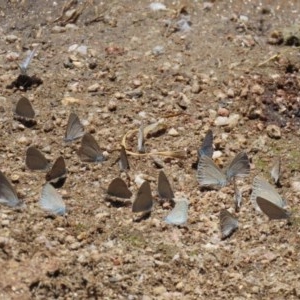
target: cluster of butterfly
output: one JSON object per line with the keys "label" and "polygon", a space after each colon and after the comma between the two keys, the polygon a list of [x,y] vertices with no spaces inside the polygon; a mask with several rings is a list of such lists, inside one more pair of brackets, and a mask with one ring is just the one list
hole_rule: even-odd
{"label": "cluster of butterfly", "polygon": [[[243,152],[236,156],[225,170],[221,170],[212,160],[213,152],[213,133],[209,129],[198,152],[197,178],[201,187],[223,187],[233,181],[235,193],[235,208],[238,212],[241,205],[242,197],[236,183],[236,178],[248,176],[250,172],[250,164],[247,154]],[[46,183],[43,187],[39,204],[45,211],[63,216],[66,212],[66,205],[55,188],[61,188],[65,182],[67,173],[66,165],[62,155],[55,161],[51,169],[49,163],[43,154],[36,148],[32,146],[26,150],[26,165],[29,169],[46,171]],[[274,188],[263,178],[255,177],[250,199],[257,211],[262,211],[271,219],[289,219],[291,214],[284,209],[286,204]],[[81,160],[85,162],[103,162],[105,158],[97,142],[91,134],[84,132],[84,127],[75,113],[69,115],[64,141],[69,142],[82,138],[80,147],[77,152]],[[186,224],[188,216],[188,201],[185,197],[175,198],[170,184],[164,172],[160,171],[158,179],[158,193],[160,198],[170,200],[175,206],[165,219],[166,223],[177,225]],[[152,211],[153,201],[149,181],[143,181],[132,204],[132,211],[136,213],[148,213]],[[17,103],[15,110],[14,118],[19,121],[25,126],[30,127],[36,125],[35,112],[28,98],[22,97]],[[19,200],[16,191],[4,174],[0,171],[0,203],[13,207],[20,206],[24,203]],[[118,177],[111,182],[107,190],[107,199],[114,201],[118,199],[130,199],[132,195],[124,180]],[[238,220],[224,208],[220,213],[220,223],[222,238],[228,238],[238,227]],[[122,145],[119,160],[120,171],[126,171],[130,168],[125,148]],[[26,74],[30,62],[36,52],[35,48],[20,66],[21,74]],[[145,153],[143,126],[141,126],[138,133],[138,152]],[[280,160],[270,173],[277,184],[279,180]]]}
{"label": "cluster of butterfly", "polygon": [[[63,215],[66,213],[66,207],[62,198],[55,189],[62,187],[66,180],[67,172],[65,161],[62,156],[58,157],[51,168],[49,163],[45,156],[35,146],[31,146],[27,149],[25,162],[27,167],[31,170],[46,171],[46,183],[43,187],[39,203],[42,209],[54,214]],[[103,162],[105,159],[98,144],[92,135],[88,133],[84,133],[84,127],[75,113],[71,113],[68,120],[64,141],[71,142],[82,137],[81,145],[77,152],[81,160],[85,162]],[[153,201],[150,185],[148,181],[143,181],[132,204],[132,212],[146,214],[152,211]],[[13,207],[22,206],[23,202],[18,199],[16,191],[12,185],[2,172],[0,172],[0,203]],[[111,181],[107,190],[107,199],[111,201],[116,201],[116,199],[128,199],[132,197],[132,193],[128,188],[124,180],[118,177]],[[34,119],[35,114],[30,102],[27,98],[23,97],[17,103],[14,117],[25,125],[30,126],[36,123]],[[177,200],[174,208],[165,219],[167,223],[180,225],[185,223],[187,219],[188,202],[186,198],[177,199]],[[158,180],[158,193],[161,198],[173,200],[174,196],[171,186],[165,174],[161,170]],[[120,170],[125,172],[130,169],[125,147],[121,147],[119,162]],[[138,147],[139,151],[145,147],[143,145],[144,141],[139,130]]]}
{"label": "cluster of butterfly", "polygon": [[[198,152],[199,159],[197,167],[197,179],[201,186],[206,187],[214,187],[221,188],[233,181],[235,198],[235,209],[237,213],[241,205],[242,195],[237,186],[236,178],[248,176],[250,172],[250,164],[247,154],[243,152],[238,154],[226,168],[222,170],[216,165],[212,159],[213,151],[213,135],[211,130],[209,130],[204,139],[202,147]],[[254,179],[252,187],[252,193],[250,197],[250,201],[255,206],[256,211],[265,213],[270,219],[289,219],[291,215],[285,208],[286,203],[281,197],[270,183],[261,177],[257,176]],[[238,221],[228,210],[224,209],[220,213],[220,226],[223,239],[228,238],[238,227]],[[271,171],[271,175],[274,180],[276,185],[279,185],[280,167],[280,159],[277,159],[274,164]]]}

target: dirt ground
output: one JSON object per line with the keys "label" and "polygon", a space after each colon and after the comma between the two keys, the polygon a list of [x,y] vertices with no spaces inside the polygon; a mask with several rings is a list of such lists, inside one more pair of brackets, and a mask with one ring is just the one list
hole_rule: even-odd
{"label": "dirt ground", "polygon": [[[1,129],[0,152],[0,169],[12,182],[27,208],[21,210],[0,207],[0,299],[7,299],[300,299],[298,211],[299,195],[299,128],[300,120],[298,31],[293,25],[299,23],[300,1],[295,1],[163,1],[166,9],[155,11],[150,8],[150,1],[112,0],[63,1],[1,0],[0,5],[0,125]],[[168,225],[163,221],[170,209],[157,203],[148,219],[136,223],[129,206],[115,207],[105,200],[105,190],[112,179],[121,175],[116,161],[122,139],[128,131],[160,121],[167,127],[164,133],[146,139],[146,151],[185,151],[185,158],[130,155],[129,187],[135,195],[138,188],[135,179],[142,175],[150,181],[153,197],[158,200],[157,192],[158,160],[163,167],[175,192],[182,192],[190,201],[188,223],[182,227]],[[197,151],[206,132],[213,129],[216,161],[220,166],[226,165],[239,151],[246,151],[251,160],[251,175],[240,183],[243,193],[243,205],[239,213],[234,213],[233,185],[214,191],[202,191],[196,178],[196,169],[192,167],[197,158]],[[65,201],[68,211],[67,217],[53,217],[42,211],[38,204],[45,177],[44,173],[29,170],[25,165],[25,151],[31,145],[38,147],[52,163],[61,154],[65,158],[68,170],[67,182],[59,191]],[[258,174],[268,179],[272,161],[278,154],[282,159],[282,188],[277,190],[286,200],[294,216],[292,226],[283,221],[269,221],[265,215],[256,213],[249,200],[253,177]],[[88,132],[93,134],[107,158],[103,163],[82,163],[76,153],[81,140],[66,144],[63,139],[70,111],[77,113]],[[43,83],[28,89],[10,85],[19,75],[18,66],[35,46],[39,48],[28,69],[28,75],[40,78]],[[12,118],[15,105],[23,95],[30,100],[36,113],[37,126],[28,129]],[[219,211],[225,207],[239,219],[239,229],[229,239],[222,241],[219,228]],[[136,153],[136,134],[126,138],[128,150]]]}

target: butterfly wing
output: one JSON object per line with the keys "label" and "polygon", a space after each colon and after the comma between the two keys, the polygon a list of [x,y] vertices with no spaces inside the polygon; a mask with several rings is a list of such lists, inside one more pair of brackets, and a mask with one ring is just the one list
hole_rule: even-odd
{"label": "butterfly wing", "polygon": [[272,185],[270,185],[267,181],[262,178],[258,176],[256,176],[253,181],[252,192],[250,199],[250,200],[258,212],[260,209],[256,201],[258,196],[259,197],[260,197],[268,200],[272,202],[276,205],[280,207],[284,207],[285,206],[285,202],[284,201]]}
{"label": "butterfly wing", "polygon": [[271,173],[271,176],[274,180],[275,184],[278,184],[279,182],[280,177],[281,173],[281,160],[279,156],[278,158],[276,158],[274,162],[270,173]]}
{"label": "butterfly wing", "polygon": [[63,157],[61,155],[55,162],[53,165],[52,169],[46,174],[46,181],[49,181],[54,187],[59,188],[57,187],[62,187],[65,182],[66,178],[66,175],[67,171],[65,161]]}
{"label": "butterfly wing", "polygon": [[248,176],[250,171],[250,166],[249,159],[246,153],[244,152],[240,152],[242,153],[237,154],[235,158],[232,161],[229,166],[226,170],[226,176],[228,181],[229,181],[234,177],[241,177]]}
{"label": "butterfly wing", "polygon": [[222,240],[227,238],[231,236],[236,229],[237,231],[238,225],[238,220],[231,214],[225,209],[221,209],[219,217],[220,221],[220,225]]}
{"label": "butterfly wing", "polygon": [[212,130],[208,130],[204,139],[201,147],[198,151],[198,154],[199,158],[205,155],[206,156],[212,158],[213,154],[213,134]]}
{"label": "butterfly wing", "polygon": [[121,146],[120,157],[119,162],[119,166],[121,171],[126,171],[130,169],[129,163],[125,148],[123,147],[125,146]]}
{"label": "butterfly wing", "polygon": [[55,189],[50,183],[46,183],[43,188],[42,191],[41,197],[39,203],[42,209],[43,209],[51,213],[58,215],[64,215],[66,212],[66,207],[64,202],[61,197]]}
{"label": "butterfly wing", "polygon": [[153,202],[150,185],[148,181],[144,181],[140,187],[138,191],[137,195],[134,202],[133,203],[132,208],[132,212],[138,213],[141,212],[149,212],[152,210]]}
{"label": "butterfly wing", "polygon": [[21,202],[18,198],[17,194],[14,188],[4,174],[0,171],[0,203],[10,207],[15,207],[20,205],[22,203]]}
{"label": "butterfly wing", "polygon": [[125,182],[120,178],[116,178],[114,179],[113,179],[109,186],[107,190],[107,194],[111,196],[126,199],[131,198],[132,194],[132,193],[128,188]]}
{"label": "butterfly wing", "polygon": [[159,174],[158,181],[158,193],[160,197],[161,198],[170,200],[174,198],[174,194],[171,187],[170,183],[164,172],[161,170]]}
{"label": "butterfly wing", "polygon": [[25,97],[21,97],[17,103],[15,110],[15,113],[20,116],[24,118],[32,119],[35,117],[35,113],[31,104],[29,100]]}
{"label": "butterfly wing", "polygon": [[32,146],[28,148],[26,152],[26,165],[29,169],[34,170],[46,170],[49,168],[49,164],[47,160],[43,154],[36,148],[33,146]]}
{"label": "butterfly wing", "polygon": [[261,210],[263,212],[268,216],[270,220],[273,219],[287,219],[290,217],[290,213],[281,207],[266,199],[258,196],[256,200],[257,204]]}
{"label": "butterfly wing", "polygon": [[100,148],[98,144],[92,135],[88,133],[85,133],[83,137],[81,142],[81,146],[78,151],[78,154],[81,160],[85,162],[103,162],[105,159]]}
{"label": "butterfly wing", "polygon": [[80,121],[78,117],[75,113],[70,113],[65,134],[65,136],[64,140],[67,142],[75,140],[83,136],[84,134],[84,127]]}
{"label": "butterfly wing", "polygon": [[186,223],[187,222],[188,214],[188,200],[184,198],[177,201],[174,207],[165,219],[165,222],[169,224],[178,225],[182,225]]}
{"label": "butterfly wing", "polygon": [[212,159],[206,156],[202,156],[199,161],[197,169],[197,179],[201,186],[217,186],[222,187],[226,185],[227,183],[226,176],[218,166],[216,166]]}
{"label": "butterfly wing", "polygon": [[140,126],[138,133],[138,146],[137,148],[139,153],[145,153],[145,144],[144,146],[145,141],[144,134],[144,130],[143,126]]}

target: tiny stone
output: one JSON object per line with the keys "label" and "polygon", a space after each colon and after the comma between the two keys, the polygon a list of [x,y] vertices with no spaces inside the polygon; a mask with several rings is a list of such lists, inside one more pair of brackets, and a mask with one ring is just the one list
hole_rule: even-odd
{"label": "tiny stone", "polygon": [[97,83],[94,84],[90,86],[89,86],[87,90],[89,91],[87,92],[97,92],[100,87],[101,86]]}
{"label": "tiny stone", "polygon": [[51,31],[53,32],[51,33],[62,33],[66,31],[66,28],[61,26],[56,25],[56,26],[53,27]]}
{"label": "tiny stone", "polygon": [[115,111],[117,109],[117,105],[116,101],[112,100],[110,100],[108,104],[108,110],[111,111]]}
{"label": "tiny stone", "polygon": [[16,174],[12,174],[14,175],[11,175],[11,181],[14,183],[19,181],[19,178],[20,176]]}
{"label": "tiny stone", "polygon": [[22,144],[28,144],[28,138],[25,136],[23,136],[19,138],[18,141]]}
{"label": "tiny stone", "polygon": [[229,115],[230,114],[228,109],[224,108],[219,108],[218,113],[219,116],[228,117]]}
{"label": "tiny stone", "polygon": [[197,82],[199,81],[194,81],[192,85],[191,92],[195,94],[197,94],[201,91],[201,87],[199,83]]}
{"label": "tiny stone", "polygon": [[253,87],[252,85],[251,92],[251,93],[259,95],[262,95],[264,93],[264,89],[261,85],[257,84],[256,83]]}
{"label": "tiny stone", "polygon": [[10,43],[13,43],[18,40],[18,37],[15,35],[7,35],[5,38],[6,41]]}
{"label": "tiny stone", "polygon": [[220,116],[219,116],[215,119],[214,124],[217,126],[223,126],[228,125],[228,117]]}
{"label": "tiny stone", "polygon": [[240,115],[238,114],[231,114],[228,119],[228,123],[229,127],[233,128],[234,127],[237,125],[240,118]]}
{"label": "tiny stone", "polygon": [[270,138],[279,139],[281,138],[281,132],[280,128],[276,125],[268,125],[266,129],[267,131],[267,133]]}
{"label": "tiny stone", "polygon": [[133,84],[135,87],[139,87],[141,85],[141,81],[137,79],[133,81]]}
{"label": "tiny stone", "polygon": [[78,30],[79,28],[77,25],[73,24],[66,24],[65,28],[67,29],[74,30]]}
{"label": "tiny stone", "polygon": [[231,98],[233,98],[235,95],[234,90],[231,88],[227,90],[227,96]]}
{"label": "tiny stone", "polygon": [[174,137],[179,136],[179,134],[176,129],[172,128],[171,128],[168,133],[169,135]]}
{"label": "tiny stone", "polygon": [[183,282],[179,282],[176,286],[176,290],[182,291],[180,290],[182,290],[184,285]]}
{"label": "tiny stone", "polygon": [[153,290],[153,293],[156,295],[160,295],[166,292],[167,291],[165,287],[163,286],[157,286],[159,287],[155,287]]}

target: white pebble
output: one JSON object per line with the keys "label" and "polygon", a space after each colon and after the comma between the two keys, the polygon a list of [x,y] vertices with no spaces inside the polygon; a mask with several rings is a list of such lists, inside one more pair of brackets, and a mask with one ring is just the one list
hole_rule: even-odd
{"label": "white pebble", "polygon": [[166,10],[166,6],[162,3],[158,2],[154,2],[149,5],[149,6],[151,10],[156,11],[162,10]]}

